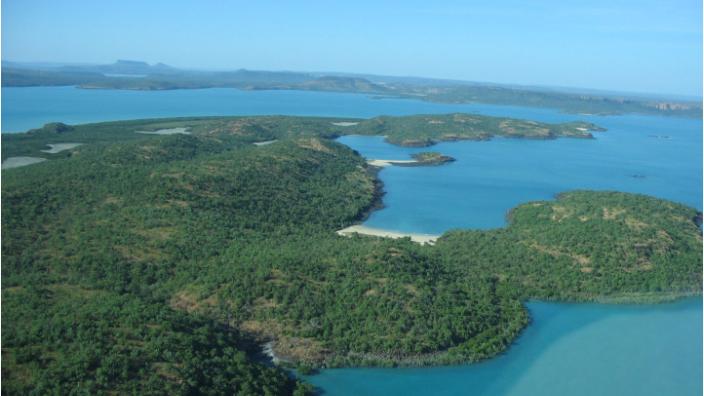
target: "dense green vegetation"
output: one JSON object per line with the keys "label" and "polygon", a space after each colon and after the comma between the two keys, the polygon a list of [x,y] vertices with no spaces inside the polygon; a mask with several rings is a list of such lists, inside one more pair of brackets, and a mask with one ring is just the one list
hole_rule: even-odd
{"label": "dense green vegetation", "polygon": [[[417,161],[417,164],[424,165],[440,165],[446,163],[455,161],[456,159],[452,157],[444,155],[438,152],[421,152],[410,155],[412,158]],[[407,165],[414,165],[413,163],[411,164],[405,164]],[[404,164],[399,164],[403,166]]]}
{"label": "dense green vegetation", "polygon": [[252,363],[245,353],[253,348],[243,341],[236,329],[226,328],[213,321],[168,308],[162,304],[148,303],[127,294],[70,285],[29,283],[22,286],[3,289],[3,394],[98,394],[107,393],[130,394],[264,394],[273,395],[305,391],[307,387],[289,378],[280,370]]}
{"label": "dense green vegetation", "polygon": [[480,103],[553,108],[572,113],[607,114],[637,113],[680,116],[702,118],[702,105],[696,101],[669,100],[605,94],[563,92],[555,90],[441,80],[395,77],[373,76],[328,75],[315,73],[277,72],[243,70],[216,72],[208,71],[181,70],[163,64],[149,65],[143,62],[119,61],[109,65],[46,67],[9,63],[3,65],[3,86],[48,86],[75,85],[85,88],[145,90],[195,89],[217,87],[256,90],[279,89],[366,93],[446,103]]}
{"label": "dense green vegetation", "polygon": [[[258,345],[272,340],[278,357],[306,367],[360,364],[435,364],[483,360],[504,350],[529,321],[521,301],[531,298],[570,300],[654,301],[701,293],[702,242],[695,209],[650,197],[612,192],[569,192],[552,201],[528,203],[512,210],[507,228],[484,231],[449,231],[432,246],[374,237],[336,235],[334,231],[352,224],[378,200],[374,173],[357,153],[326,138],[345,133],[385,134],[392,141],[421,133],[402,126],[441,120],[428,136],[441,139],[448,122],[476,116],[448,115],[368,120],[352,126],[334,126],[338,119],[279,117],[199,118],[102,123],[70,127],[56,124],[24,134],[2,136],[3,156],[34,155],[48,143],[79,142],[84,146],[49,156],[50,161],[2,172],[2,202],[3,394],[23,393],[286,394],[310,391],[278,369],[259,364]],[[191,135],[150,135],[134,133],[186,126]],[[531,131],[544,125],[508,120]],[[503,121],[480,117],[489,127]],[[259,147],[251,143],[271,140],[277,142]]]}
{"label": "dense green vegetation", "polygon": [[601,94],[593,94],[562,92],[553,90],[530,89],[517,87],[496,86],[477,84],[447,84],[439,86],[417,86],[409,84],[400,84],[394,88],[403,97],[443,103],[483,103],[501,105],[554,108],[571,113],[580,113],[604,115],[612,115],[628,113],[667,115],[702,118],[702,106],[695,101],[683,101]]}
{"label": "dense green vegetation", "polygon": [[369,135],[384,135],[389,143],[410,146],[428,146],[440,141],[467,139],[484,140],[496,136],[522,138],[551,139],[562,137],[591,138],[591,131],[604,131],[592,123],[580,122],[552,124],[506,118],[456,113],[456,114],[391,117],[385,116],[368,119],[345,119],[314,117],[265,116],[247,117],[210,117],[110,122],[86,125],[70,126],[59,123],[53,123],[23,134],[3,134],[2,155],[4,159],[15,156],[35,156],[49,158],[61,158],[73,155],[70,150],[50,155],[42,152],[46,145],[65,142],[84,143],[111,143],[121,141],[151,140],[152,136],[134,132],[141,131],[154,131],[185,126],[188,132],[213,145],[215,150],[222,150],[226,147],[248,145],[252,143],[305,136],[329,138],[350,134]]}
{"label": "dense green vegetation", "polygon": [[589,131],[605,131],[592,123],[582,122],[573,122],[557,124],[550,124],[532,121],[468,114],[456,113],[444,115],[420,115],[396,117],[383,116],[361,121],[356,125],[346,127],[346,133],[384,135],[389,143],[405,146],[416,147],[427,147],[442,141],[469,140],[488,140],[495,136],[515,138],[546,139],[553,139],[558,137],[593,138]]}

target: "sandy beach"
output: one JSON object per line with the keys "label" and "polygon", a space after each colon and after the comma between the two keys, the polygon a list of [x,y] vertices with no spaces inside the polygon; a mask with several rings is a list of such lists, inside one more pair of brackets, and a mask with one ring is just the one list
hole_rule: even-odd
{"label": "sandy beach", "polygon": [[348,126],[353,126],[358,124],[358,122],[333,122],[332,125],[339,126],[347,127]]}
{"label": "sandy beach", "polygon": [[408,164],[420,162],[416,160],[395,160],[377,159],[373,159],[367,161],[368,164],[373,166],[380,167],[387,167],[396,164]]}
{"label": "sandy beach", "polygon": [[409,237],[412,241],[423,244],[434,244],[436,240],[441,236],[439,235],[412,233],[406,233],[373,228],[361,225],[354,225],[337,231],[337,234],[345,236],[349,236],[356,233],[359,234],[393,238],[400,238]]}

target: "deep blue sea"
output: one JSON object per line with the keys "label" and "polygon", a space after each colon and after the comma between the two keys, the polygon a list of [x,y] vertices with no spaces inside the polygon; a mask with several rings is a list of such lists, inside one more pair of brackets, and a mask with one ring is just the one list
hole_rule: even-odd
{"label": "deep blue sea", "polygon": [[[505,212],[518,204],[531,200],[552,199],[558,192],[575,189],[617,190],[652,195],[702,209],[702,120],[635,115],[599,116],[566,114],[554,110],[472,104],[452,105],[401,99],[377,99],[355,94],[284,91],[241,91],[230,89],[153,91],[82,90],[70,87],[36,87],[28,88],[2,88],[2,133],[22,131],[54,121],[81,123],[138,118],[219,115],[274,114],[358,117],[428,113],[467,112],[555,122],[583,120],[608,128],[593,140],[563,139],[544,141],[500,139],[484,142],[456,142],[439,144],[431,149],[456,157],[457,162],[437,167],[389,167],[379,173],[385,185],[384,208],[374,213],[365,224],[375,227],[409,232],[440,233],[453,228],[491,228],[505,226]],[[630,306],[620,305],[528,303],[533,322],[505,355],[482,364],[418,369],[350,369],[326,370],[308,379],[329,395],[397,395],[436,394],[469,395],[702,395],[702,304],[699,298],[671,304]],[[403,159],[420,150],[391,146],[378,137],[349,136],[338,139],[371,159]]]}

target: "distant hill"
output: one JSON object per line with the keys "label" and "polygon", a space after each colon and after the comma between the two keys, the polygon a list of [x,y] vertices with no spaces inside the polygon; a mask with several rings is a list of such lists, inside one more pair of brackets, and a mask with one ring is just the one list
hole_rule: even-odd
{"label": "distant hill", "polygon": [[242,69],[231,71],[208,71],[179,69],[162,63],[150,64],[134,60],[119,60],[115,63],[104,65],[79,65],[25,64],[3,61],[2,72],[2,86],[50,86],[73,85],[85,88],[144,90],[161,90],[211,88],[215,87],[254,90],[264,90],[268,89],[326,91],[379,94],[443,103],[477,103],[552,108],[572,113],[608,115],[628,113],[667,115],[702,118],[702,106],[700,101],[692,100],[665,99],[634,94],[603,93],[596,91],[532,87],[410,77],[395,77],[342,73],[315,73],[280,71],[263,71]]}
{"label": "distant hill", "polygon": [[105,77],[102,73],[76,71],[58,72],[53,70],[37,69],[27,69],[2,66],[2,86],[15,86],[19,87],[32,86],[58,86],[79,85],[87,83],[91,83],[103,80]]}

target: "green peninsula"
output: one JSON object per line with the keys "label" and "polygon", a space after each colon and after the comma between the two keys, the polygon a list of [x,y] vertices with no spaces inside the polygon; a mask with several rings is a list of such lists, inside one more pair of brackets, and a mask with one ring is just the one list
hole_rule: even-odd
{"label": "green peninsula", "polygon": [[[424,365],[479,361],[503,352],[530,320],[522,302],[533,298],[567,301],[661,301],[702,293],[702,234],[696,209],[647,196],[612,192],[575,191],[562,194],[556,200],[525,203],[511,211],[507,228],[491,230],[457,230],[442,235],[432,247],[401,239],[337,235],[334,231],[353,224],[381,199],[375,173],[358,153],[330,139],[345,134],[385,135],[394,144],[450,140],[449,133],[468,138],[497,136],[549,138],[564,136],[585,137],[596,126],[583,124],[555,125],[480,116],[455,114],[439,116],[386,117],[364,120],[297,117],[246,117],[143,120],[68,126],[58,123],[24,134],[2,135],[2,156],[43,156],[49,161],[2,171],[2,295],[3,393],[176,394],[200,393],[305,394],[312,388],[288,376],[283,369],[261,364],[261,345],[269,342],[277,357],[300,368],[357,365]],[[48,144],[83,143],[58,153],[42,153]]]}
{"label": "green peninsula", "polygon": [[306,136],[330,139],[345,135],[384,135],[388,143],[402,146],[421,147],[430,146],[442,141],[469,140],[486,140],[495,137],[538,139],[553,139],[563,137],[593,139],[592,131],[605,131],[602,127],[586,122],[573,122],[556,124],[472,114],[455,113],[453,114],[421,115],[394,117],[384,116],[366,119],[311,117],[269,116],[175,118],[170,119],[111,122],[72,126],[61,123],[50,123],[41,128],[31,130],[24,134],[3,134],[2,158],[37,155],[49,158],[61,158],[72,155],[70,151],[48,156],[41,152],[49,144],[58,144],[69,141],[80,143],[106,143],[132,141],[147,139],[150,132],[159,134],[177,129],[182,133],[191,134],[223,148],[229,145],[237,146]]}

